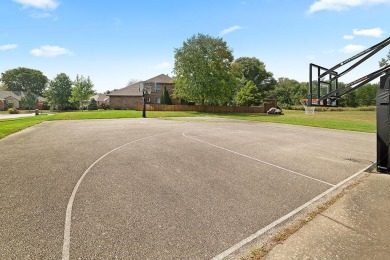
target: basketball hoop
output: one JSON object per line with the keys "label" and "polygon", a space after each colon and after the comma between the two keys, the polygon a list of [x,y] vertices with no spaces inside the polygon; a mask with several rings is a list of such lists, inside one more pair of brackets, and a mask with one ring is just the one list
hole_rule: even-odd
{"label": "basketball hoop", "polygon": [[[315,106],[308,106],[308,99],[306,98],[300,100],[305,110],[305,115],[314,115],[315,110]],[[314,103],[318,103],[318,99],[312,99],[312,104]]]}

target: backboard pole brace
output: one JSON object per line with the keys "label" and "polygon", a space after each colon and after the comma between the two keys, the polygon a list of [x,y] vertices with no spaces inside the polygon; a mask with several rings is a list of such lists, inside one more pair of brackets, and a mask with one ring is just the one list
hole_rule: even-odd
{"label": "backboard pole brace", "polygon": [[[339,99],[361,87],[380,76],[380,88],[377,92],[376,98],[377,112],[377,168],[378,172],[386,173],[390,174],[390,65],[386,65],[378,70],[342,86],[339,86],[338,81],[341,77],[348,73],[385,47],[390,44],[390,37],[373,46],[336,65],[329,69],[314,64],[310,64],[309,71],[309,93],[307,101],[307,106],[337,107]],[[337,72],[336,70],[357,58],[361,58],[343,72]]]}

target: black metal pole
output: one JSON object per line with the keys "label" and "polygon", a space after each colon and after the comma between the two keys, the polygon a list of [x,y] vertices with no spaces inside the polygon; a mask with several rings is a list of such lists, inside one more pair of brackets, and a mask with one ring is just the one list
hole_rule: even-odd
{"label": "black metal pole", "polygon": [[143,106],[142,117],[145,118],[146,118],[146,111],[145,96],[145,91],[143,88]]}
{"label": "black metal pole", "polygon": [[380,78],[380,88],[377,92],[376,102],[377,104],[377,160],[377,168],[378,172],[386,173],[390,172],[390,123],[389,121],[390,117],[390,73],[388,73]]}

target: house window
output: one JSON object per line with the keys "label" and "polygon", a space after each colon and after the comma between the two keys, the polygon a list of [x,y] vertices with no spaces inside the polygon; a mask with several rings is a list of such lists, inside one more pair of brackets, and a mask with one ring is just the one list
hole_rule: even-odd
{"label": "house window", "polygon": [[160,104],[161,102],[160,97],[155,97],[155,102],[156,104]]}
{"label": "house window", "polygon": [[147,99],[146,97],[146,102],[149,103],[151,102],[151,98],[149,96]]}

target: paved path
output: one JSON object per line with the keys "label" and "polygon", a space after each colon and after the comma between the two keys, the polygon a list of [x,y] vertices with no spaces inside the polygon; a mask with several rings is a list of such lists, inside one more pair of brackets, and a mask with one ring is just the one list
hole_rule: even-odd
{"label": "paved path", "polygon": [[375,160],[375,135],[369,134],[276,124],[202,118],[182,119],[136,119],[45,122],[1,140],[0,167],[0,259],[138,259],[210,259],[233,247],[253,234],[328,190]]}
{"label": "paved path", "polygon": [[17,118],[26,117],[35,116],[35,113],[31,113],[29,114],[0,114],[0,120],[3,119],[8,119]]}
{"label": "paved path", "polygon": [[389,259],[390,253],[390,227],[389,223],[390,205],[390,176],[383,174],[373,174],[361,179],[361,183],[356,187],[345,195],[334,204],[281,244],[276,246],[264,259],[270,260],[291,259],[293,260],[308,259],[320,259],[385,260]]}

